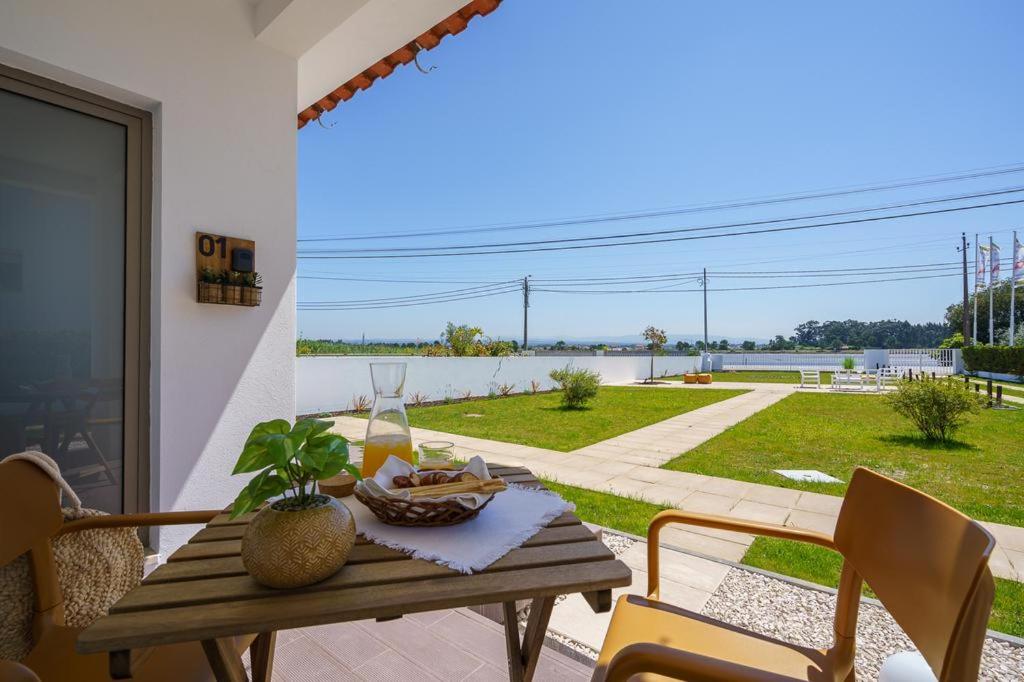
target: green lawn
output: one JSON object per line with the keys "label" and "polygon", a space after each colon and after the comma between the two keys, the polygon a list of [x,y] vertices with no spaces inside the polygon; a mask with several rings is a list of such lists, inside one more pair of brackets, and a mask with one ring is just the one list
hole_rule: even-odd
{"label": "green lawn", "polygon": [[569,451],[638,429],[682,413],[742,394],[742,390],[685,391],[681,390],[632,387],[602,387],[597,397],[582,409],[563,409],[560,404],[560,392],[483,399],[442,405],[408,409],[410,425],[444,432],[527,445],[562,451]]}
{"label": "green lawn", "polygon": [[[842,560],[838,554],[817,546],[769,538],[757,538],[741,562],[745,564],[827,586],[836,587]],[[645,538],[650,518],[667,507],[633,499],[545,481],[545,485],[576,505],[576,513],[583,520]],[[1024,584],[1009,580],[997,578],[995,602],[989,624],[989,628],[1017,636],[1024,636]],[[873,596],[870,590],[865,590],[866,595]]]}
{"label": "green lawn", "polygon": [[856,466],[863,465],[934,495],[974,518],[1024,526],[1024,487],[1020,483],[1024,474],[1024,410],[1005,411],[985,410],[972,418],[956,436],[957,440],[944,446],[924,442],[909,422],[894,414],[879,396],[866,396],[802,393],[793,395],[756,414],[700,446],[668,462],[665,468],[837,495],[843,495],[846,483],[830,484],[795,482],[774,473],[773,469],[818,469],[847,482]]}
{"label": "green lawn", "polygon": [[[744,371],[724,371],[712,372],[713,382],[725,382],[779,383],[799,385],[800,381],[800,373],[796,371]],[[821,372],[821,384],[828,385],[831,381],[831,372]],[[675,375],[661,378],[667,380],[683,381],[682,375]]]}

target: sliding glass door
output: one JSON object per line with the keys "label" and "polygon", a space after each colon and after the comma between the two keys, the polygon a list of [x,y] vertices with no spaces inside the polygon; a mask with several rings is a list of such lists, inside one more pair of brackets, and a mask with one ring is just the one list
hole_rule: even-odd
{"label": "sliding glass door", "polygon": [[145,509],[146,400],[145,381],[145,280],[143,206],[147,201],[143,147],[148,118],[121,107],[111,108],[102,100],[9,69],[0,71],[0,458],[22,451],[40,451],[55,460],[85,506],[115,513]]}

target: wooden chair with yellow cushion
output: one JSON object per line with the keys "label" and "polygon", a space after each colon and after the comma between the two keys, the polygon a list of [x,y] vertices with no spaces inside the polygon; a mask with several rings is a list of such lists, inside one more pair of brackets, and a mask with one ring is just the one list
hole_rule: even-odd
{"label": "wooden chair with yellow cushion", "polygon": [[[35,679],[25,674],[25,667],[42,681],[106,682],[110,680],[108,656],[104,654],[80,655],[74,651],[79,630],[64,625],[63,597],[58,580],[51,539],[61,534],[95,528],[128,527],[205,523],[219,512],[214,511],[176,512],[91,517],[65,523],[60,509],[58,488],[50,477],[33,464],[25,461],[10,461],[0,465],[0,565],[5,565],[27,552],[35,588],[35,613],[33,621],[34,648],[18,666],[8,663],[0,667],[0,682]],[[142,682],[186,682],[194,680],[212,680],[213,676],[203,650],[199,642],[158,647],[136,653],[131,663],[132,679]],[[253,638],[233,640],[238,651],[242,651]]]}
{"label": "wooden chair with yellow cushion", "polygon": [[[858,468],[854,473],[840,512],[834,537],[821,533],[671,510],[656,515],[648,531],[649,597],[623,596],[618,600],[593,679],[605,682],[666,677],[694,682],[795,680],[833,682],[855,679],[854,664],[856,624],[863,580],[912,640],[940,682],[964,682],[977,679],[986,627],[994,596],[994,583],[987,564],[995,543],[991,535],[978,523],[932,497],[866,469]],[[841,553],[844,560],[838,592],[832,647],[820,650],[777,641],[659,601],[658,541],[660,529],[670,523],[681,523],[814,543]]]}

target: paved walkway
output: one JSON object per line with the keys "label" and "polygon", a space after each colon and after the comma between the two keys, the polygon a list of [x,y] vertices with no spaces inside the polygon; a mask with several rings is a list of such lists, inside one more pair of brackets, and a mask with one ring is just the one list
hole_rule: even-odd
{"label": "paved walkway", "polygon": [[[841,502],[841,497],[658,468],[661,464],[711,438],[753,414],[795,392],[795,387],[784,384],[736,384],[728,387],[749,388],[749,392],[571,452],[562,452],[417,428],[411,429],[414,441],[441,440],[454,441],[459,458],[479,455],[489,462],[525,466],[539,476],[565,484],[602,491],[695,512],[708,513],[833,533]],[[739,562],[754,539],[750,534],[675,526],[664,530],[663,543],[708,556]],[[1024,581],[1024,528],[985,522],[999,543],[990,563],[994,575]],[[343,416],[335,418],[335,431],[357,441],[365,436],[366,420]],[[688,385],[684,390],[708,390],[701,386]]]}

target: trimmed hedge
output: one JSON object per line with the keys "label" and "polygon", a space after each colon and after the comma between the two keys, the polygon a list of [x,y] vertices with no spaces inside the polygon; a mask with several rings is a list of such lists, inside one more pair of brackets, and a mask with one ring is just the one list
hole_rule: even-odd
{"label": "trimmed hedge", "polygon": [[966,368],[970,371],[984,371],[1024,376],[1024,347],[992,346],[979,345],[963,347],[963,357]]}

